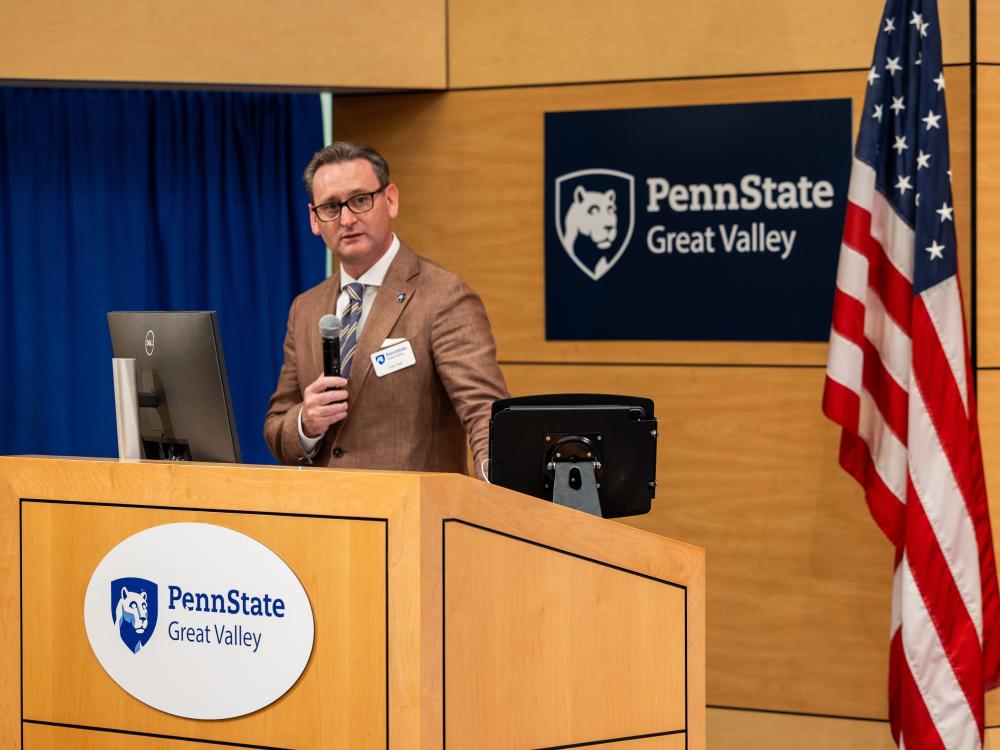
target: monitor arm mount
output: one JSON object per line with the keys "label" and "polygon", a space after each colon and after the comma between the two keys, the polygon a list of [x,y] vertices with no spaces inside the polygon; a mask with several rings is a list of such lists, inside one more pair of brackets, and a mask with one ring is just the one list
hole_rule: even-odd
{"label": "monitor arm mount", "polygon": [[142,373],[142,386],[150,386],[138,391],[136,395],[139,409],[148,409],[146,423],[149,428],[140,435],[144,453],[147,458],[162,460],[187,461],[191,460],[190,448],[186,441],[168,437],[173,434],[173,428],[166,407],[166,397],[158,374],[155,370]]}
{"label": "monitor arm mount", "polygon": [[600,517],[602,513],[598,492],[603,474],[603,468],[600,458],[600,445],[603,437],[599,434],[573,435],[565,434],[546,434],[545,439],[545,457],[546,487],[552,487],[552,502]]}

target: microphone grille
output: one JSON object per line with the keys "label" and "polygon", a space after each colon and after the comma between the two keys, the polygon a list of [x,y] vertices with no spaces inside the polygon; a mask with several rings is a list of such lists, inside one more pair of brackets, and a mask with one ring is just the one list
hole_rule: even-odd
{"label": "microphone grille", "polygon": [[321,336],[326,339],[333,339],[338,338],[342,324],[341,319],[337,316],[333,314],[325,314],[319,321],[319,328]]}

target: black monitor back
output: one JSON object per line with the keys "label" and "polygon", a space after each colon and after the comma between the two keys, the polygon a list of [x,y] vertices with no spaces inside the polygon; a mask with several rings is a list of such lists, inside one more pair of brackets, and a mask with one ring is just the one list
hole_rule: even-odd
{"label": "black monitor back", "polygon": [[234,463],[240,461],[240,452],[217,318],[215,311],[166,312],[160,311],[108,312],[108,321],[114,357],[135,359],[137,388],[140,394],[139,423],[145,457]]}
{"label": "black monitor back", "polygon": [[568,447],[571,460],[586,461],[590,452],[599,464],[596,474],[602,516],[609,518],[649,513],[656,486],[656,447],[658,431],[652,400],[640,397],[597,394],[551,394],[498,400],[493,404],[490,426],[489,479],[491,483],[547,500],[552,500],[553,486],[552,460],[566,460]]}

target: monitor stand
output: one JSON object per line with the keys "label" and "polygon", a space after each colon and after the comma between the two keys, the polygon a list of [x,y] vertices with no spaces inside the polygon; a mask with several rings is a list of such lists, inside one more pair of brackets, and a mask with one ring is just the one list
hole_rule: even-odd
{"label": "monitor stand", "polygon": [[585,512],[595,516],[602,517],[593,461],[555,461],[554,465],[555,475],[553,485],[552,501],[557,504]]}
{"label": "monitor stand", "polygon": [[142,441],[144,454],[147,459],[178,461],[188,461],[192,460],[189,446],[186,442],[170,440],[162,436],[143,434]]}

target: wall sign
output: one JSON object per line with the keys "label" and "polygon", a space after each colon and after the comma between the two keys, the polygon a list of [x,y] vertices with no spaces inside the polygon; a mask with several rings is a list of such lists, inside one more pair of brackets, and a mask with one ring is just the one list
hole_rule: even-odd
{"label": "wall sign", "polygon": [[129,537],[110,550],[92,574],[84,602],[84,621],[90,645],[102,666],[118,685],[141,701],[164,712],[194,719],[222,719],[248,714],[272,703],[293,687],[310,659],[314,634],[313,614],[305,591],[292,570],[273,551],[244,534],[219,526],[201,523],[178,523],[152,527]]}
{"label": "wall sign", "polygon": [[546,335],[548,339],[823,340],[828,338],[837,263],[851,162],[851,101],[829,100],[551,113],[545,114],[545,219]]}

